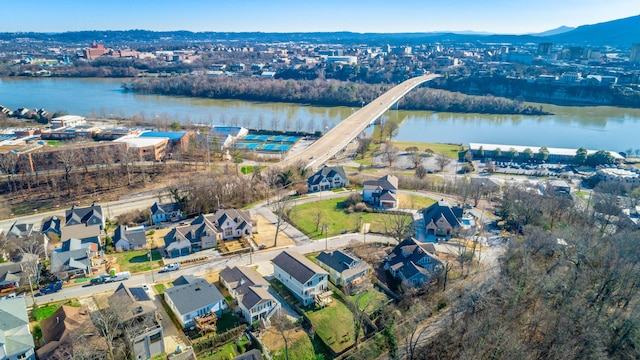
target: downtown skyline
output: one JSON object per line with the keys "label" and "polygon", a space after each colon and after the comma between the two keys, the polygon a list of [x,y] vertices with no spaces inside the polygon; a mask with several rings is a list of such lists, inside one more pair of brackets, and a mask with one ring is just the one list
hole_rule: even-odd
{"label": "downtown skyline", "polygon": [[403,0],[392,2],[377,0],[348,2],[331,0],[310,3],[287,0],[273,0],[268,2],[252,0],[230,1],[192,0],[180,2],[165,0],[117,0],[98,2],[79,2],[72,0],[59,0],[55,2],[37,0],[28,2],[17,2],[5,7],[13,13],[27,15],[6,17],[0,25],[0,32],[57,32],[91,30],[119,30],[140,29],[158,31],[185,30],[199,32],[207,31],[222,32],[323,32],[343,31],[388,33],[411,32],[460,32],[469,31],[502,34],[521,34],[542,32],[562,26],[574,27],[608,21],[640,14],[640,3],[623,0],[568,0],[560,2],[549,0],[531,1],[509,0],[489,0],[481,2],[474,0],[462,0],[455,2],[440,0],[421,1]]}

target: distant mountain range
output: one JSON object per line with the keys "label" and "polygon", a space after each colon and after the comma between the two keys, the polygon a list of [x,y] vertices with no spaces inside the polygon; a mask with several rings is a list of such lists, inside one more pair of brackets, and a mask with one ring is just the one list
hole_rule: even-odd
{"label": "distant mountain range", "polygon": [[433,42],[506,43],[517,44],[547,42],[562,44],[601,46],[606,45],[628,48],[634,43],[640,43],[640,15],[591,25],[584,25],[576,28],[562,27],[535,34],[517,35],[489,34],[470,31],[454,32],[398,33],[313,32],[305,33],[218,32],[163,31],[159,32],[140,30],[116,31],[87,31],[56,33],[0,33],[0,41],[26,37],[40,40],[65,43],[87,44],[96,41],[109,45],[118,44],[165,43],[209,42],[219,40],[234,40],[250,42],[287,42],[332,43],[350,45],[354,44],[385,45],[416,45]]}

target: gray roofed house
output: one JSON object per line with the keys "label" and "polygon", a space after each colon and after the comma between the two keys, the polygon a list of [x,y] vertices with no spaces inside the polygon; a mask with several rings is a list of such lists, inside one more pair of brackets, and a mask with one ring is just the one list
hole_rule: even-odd
{"label": "gray roofed house", "polygon": [[58,249],[52,253],[50,259],[51,259],[50,270],[58,279],[65,280],[79,276],[83,277],[88,275],[90,273],[91,261],[91,249],[84,247],[77,248],[76,241],[71,242],[66,246],[69,250]]}
{"label": "gray roofed house", "polygon": [[194,325],[194,318],[201,317],[211,312],[220,316],[223,310],[227,308],[226,301],[218,289],[212,284],[208,283],[205,279],[194,277],[181,277],[176,281],[180,284],[164,291],[164,298],[170,308],[178,320],[185,328]]}
{"label": "gray roofed house", "polygon": [[69,210],[66,210],[65,215],[65,226],[84,224],[88,226],[97,225],[95,226],[100,226],[100,229],[103,230],[105,226],[105,219],[103,215],[103,211],[101,206],[94,203],[90,206],[86,207],[79,207],[75,205]]}
{"label": "gray roofed house", "polygon": [[113,294],[108,298],[109,306],[116,315],[123,329],[122,336],[130,343],[134,359],[149,359],[165,352],[163,337],[163,328],[157,312],[157,308],[152,299],[142,287],[128,287],[122,282]]}
{"label": "gray roofed house", "polygon": [[30,223],[26,223],[18,220],[14,222],[8,231],[6,235],[5,235],[7,239],[17,239],[26,237],[31,235],[34,231],[34,224]]}
{"label": "gray roofed house", "polygon": [[310,177],[308,178],[307,183],[308,191],[310,192],[326,190],[348,186],[348,179],[343,167],[338,166],[336,167],[331,167],[325,166]]}
{"label": "gray roofed house", "polygon": [[[231,296],[236,299],[246,321],[250,323],[264,319],[268,319],[280,308],[280,304],[269,291],[270,284],[254,269],[249,267],[237,266],[239,267],[226,267],[220,273],[220,283],[227,288]],[[265,321],[265,325],[268,325],[268,321]]]}
{"label": "gray roofed house", "polygon": [[377,207],[386,208],[394,208],[398,206],[398,199],[397,195],[398,185],[398,179],[394,174],[390,174],[375,180],[368,180],[363,182],[363,187],[362,191],[363,201]]}
{"label": "gray roofed house", "polygon": [[423,210],[424,223],[426,226],[426,232],[427,236],[434,236],[438,238],[443,237],[450,238],[456,230],[463,227],[462,220],[464,210],[459,206],[451,207],[449,203],[443,199],[442,199]]}
{"label": "gray roofed house", "polygon": [[61,220],[56,216],[52,216],[44,221],[42,225],[41,230],[40,232],[44,234],[56,234],[60,239],[61,235]]}
{"label": "gray roofed house", "polygon": [[79,224],[75,225],[63,226],[60,240],[63,242],[69,239],[73,238],[82,240],[86,242],[92,242],[100,244],[100,241],[102,233],[101,229],[97,226],[87,226],[83,224]]}
{"label": "gray roofed house", "polygon": [[261,353],[260,350],[256,349],[252,349],[232,359],[233,360],[263,360],[264,358]]}
{"label": "gray roofed house", "polygon": [[315,302],[317,303],[321,302],[318,296],[322,295],[328,288],[327,282],[328,272],[302,255],[294,251],[283,251],[272,260],[274,267],[274,276],[286,287],[302,302],[305,307]]}
{"label": "gray roofed house", "polygon": [[212,214],[201,215],[192,222],[191,224],[208,223],[215,227],[222,235],[225,240],[246,236],[250,237],[255,229],[257,229],[257,223],[255,219],[253,219],[249,211],[237,209],[221,209]]}
{"label": "gray roofed house", "polygon": [[19,287],[21,282],[22,283],[27,280],[26,275],[23,271],[19,263],[13,262],[8,262],[6,263],[0,263],[0,289],[6,289]]}
{"label": "gray roofed house", "polygon": [[389,271],[396,278],[400,279],[406,286],[413,287],[420,286],[429,282],[432,276],[438,273],[442,267],[442,263],[435,254],[435,247],[430,243],[421,243],[413,238],[408,238],[399,243],[392,251],[387,258],[384,268]]}
{"label": "gray roofed house", "polygon": [[133,227],[128,227],[124,225],[119,225],[114,232],[114,235],[112,239],[116,250],[122,251],[123,250],[136,250],[145,248],[147,244],[146,234],[143,226]]}
{"label": "gray roofed house", "polygon": [[157,224],[161,222],[172,221],[178,221],[182,219],[182,216],[179,203],[176,202],[164,204],[160,204],[156,202],[151,206],[152,222],[153,224]]}
{"label": "gray roofed house", "polygon": [[326,251],[322,252],[316,256],[316,260],[320,266],[329,272],[329,278],[334,284],[343,286],[358,280],[369,273],[371,270],[371,266],[357,257],[342,250],[335,250],[331,251]]}
{"label": "gray roofed house", "polygon": [[11,298],[0,301],[0,359],[35,359],[34,344],[33,338],[30,332],[26,303],[24,297],[20,296],[19,297]]}

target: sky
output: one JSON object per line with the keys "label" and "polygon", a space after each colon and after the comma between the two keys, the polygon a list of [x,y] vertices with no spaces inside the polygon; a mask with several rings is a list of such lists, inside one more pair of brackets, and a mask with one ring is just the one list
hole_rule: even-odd
{"label": "sky", "polygon": [[518,34],[542,32],[564,25],[574,27],[581,25],[598,23],[640,14],[640,1],[636,0],[340,0],[106,0],[0,0],[0,5],[5,15],[0,22],[0,32],[57,32],[87,30],[119,30],[140,29],[160,31],[180,30],[230,32],[245,32],[249,31],[274,32],[349,31],[396,33],[400,32],[473,31],[506,34]]}

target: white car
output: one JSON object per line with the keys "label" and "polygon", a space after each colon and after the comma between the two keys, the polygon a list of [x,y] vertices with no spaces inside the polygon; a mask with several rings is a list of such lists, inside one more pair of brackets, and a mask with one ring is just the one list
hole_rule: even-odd
{"label": "white car", "polygon": [[178,270],[180,269],[180,263],[172,263],[165,266],[164,267],[162,271],[164,272],[168,272]]}

